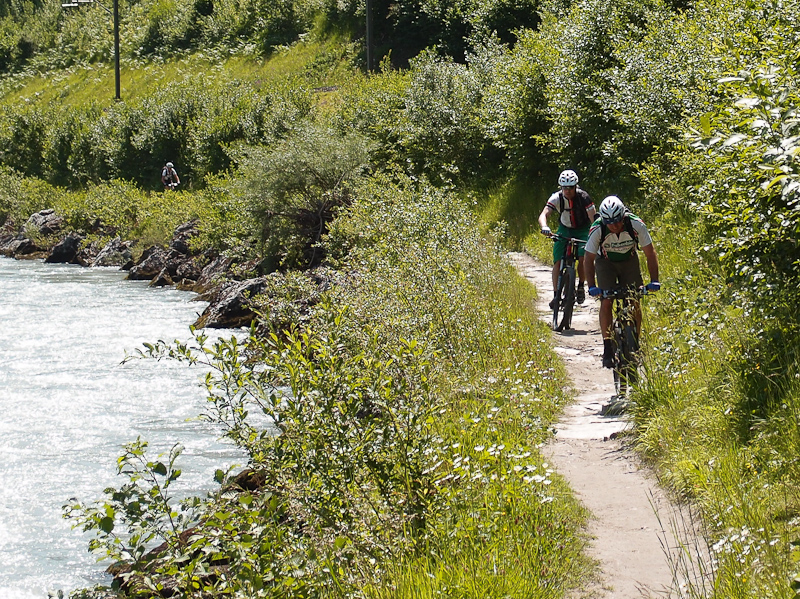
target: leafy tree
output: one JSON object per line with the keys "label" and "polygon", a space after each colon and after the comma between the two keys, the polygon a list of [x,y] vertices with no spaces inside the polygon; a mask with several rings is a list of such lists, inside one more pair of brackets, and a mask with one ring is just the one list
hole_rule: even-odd
{"label": "leafy tree", "polygon": [[[561,163],[577,169],[599,187],[612,188],[619,194],[624,187],[632,187],[630,162],[621,159],[613,144],[622,128],[618,114],[608,102],[617,92],[610,75],[622,67],[619,46],[645,37],[649,21],[657,22],[664,17],[663,5],[657,0],[642,2],[632,0],[613,3],[591,0],[572,4],[566,13],[548,13],[540,27],[539,55],[546,82],[547,109],[552,126],[547,141],[556,151]],[[646,154],[636,158],[644,159]]]}

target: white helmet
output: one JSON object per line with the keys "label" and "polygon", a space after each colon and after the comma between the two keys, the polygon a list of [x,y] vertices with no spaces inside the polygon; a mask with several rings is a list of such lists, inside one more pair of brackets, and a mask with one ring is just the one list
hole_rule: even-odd
{"label": "white helmet", "polygon": [[167,162],[166,165],[167,167],[172,168],[174,166],[172,162]]}
{"label": "white helmet", "polygon": [[559,186],[565,187],[569,187],[576,186],[579,181],[577,174],[572,170],[565,170],[559,175],[558,182]]}
{"label": "white helmet", "polygon": [[608,196],[600,203],[599,213],[603,223],[607,225],[619,222],[624,218],[626,212],[626,208],[621,200],[616,196]]}

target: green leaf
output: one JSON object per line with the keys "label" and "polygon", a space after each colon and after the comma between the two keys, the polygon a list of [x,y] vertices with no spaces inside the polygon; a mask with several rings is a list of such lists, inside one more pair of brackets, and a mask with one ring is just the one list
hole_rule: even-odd
{"label": "green leaf", "polygon": [[700,116],[700,126],[703,139],[711,138],[711,117],[710,113],[706,113]]}
{"label": "green leaf", "polygon": [[762,184],[762,188],[765,190],[772,188],[775,184],[780,183],[789,178],[785,175],[779,175],[767,183]]}
{"label": "green leaf", "polygon": [[345,537],[338,537],[334,542],[333,546],[335,550],[341,549],[346,546],[349,542],[349,540]]}
{"label": "green leaf", "polygon": [[746,138],[746,136],[742,134],[734,134],[729,137],[724,141],[722,145],[726,147],[734,145]]}
{"label": "green leaf", "polygon": [[100,529],[104,532],[108,534],[112,532],[114,528],[114,518],[106,516],[99,520],[98,525]]}

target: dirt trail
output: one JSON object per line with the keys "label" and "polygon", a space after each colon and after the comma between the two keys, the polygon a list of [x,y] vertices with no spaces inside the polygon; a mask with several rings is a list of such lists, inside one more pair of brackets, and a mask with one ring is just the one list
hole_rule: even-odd
{"label": "dirt trail", "polygon": [[[672,536],[664,533],[675,510],[648,470],[641,466],[636,457],[617,437],[631,425],[624,417],[607,417],[599,415],[602,405],[608,404],[615,391],[611,371],[601,366],[602,342],[599,330],[597,302],[588,297],[584,305],[576,305],[572,330],[554,334],[555,349],[563,358],[577,396],[574,404],[567,408],[556,428],[555,438],[544,451],[558,472],[567,479],[581,501],[594,514],[588,530],[593,540],[589,554],[600,563],[602,579],[582,589],[579,597],[603,599],[639,599],[645,597],[670,597],[674,585],[673,576],[662,544],[668,537],[670,546],[677,546]],[[508,256],[519,272],[539,289],[538,308],[544,320],[551,321],[552,312],[547,305],[552,296],[551,267],[542,265],[526,254],[513,253]]]}

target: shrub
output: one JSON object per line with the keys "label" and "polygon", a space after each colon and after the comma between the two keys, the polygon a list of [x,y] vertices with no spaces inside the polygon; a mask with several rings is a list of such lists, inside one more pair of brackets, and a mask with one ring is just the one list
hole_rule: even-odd
{"label": "shrub", "polygon": [[246,199],[262,245],[261,252],[264,267],[267,271],[279,268],[306,268],[320,263],[324,254],[319,244],[338,208],[349,203],[352,185],[370,168],[370,142],[357,133],[340,133],[321,125],[303,123],[287,139],[268,149],[254,147],[242,149],[239,171],[232,181],[237,194]]}

